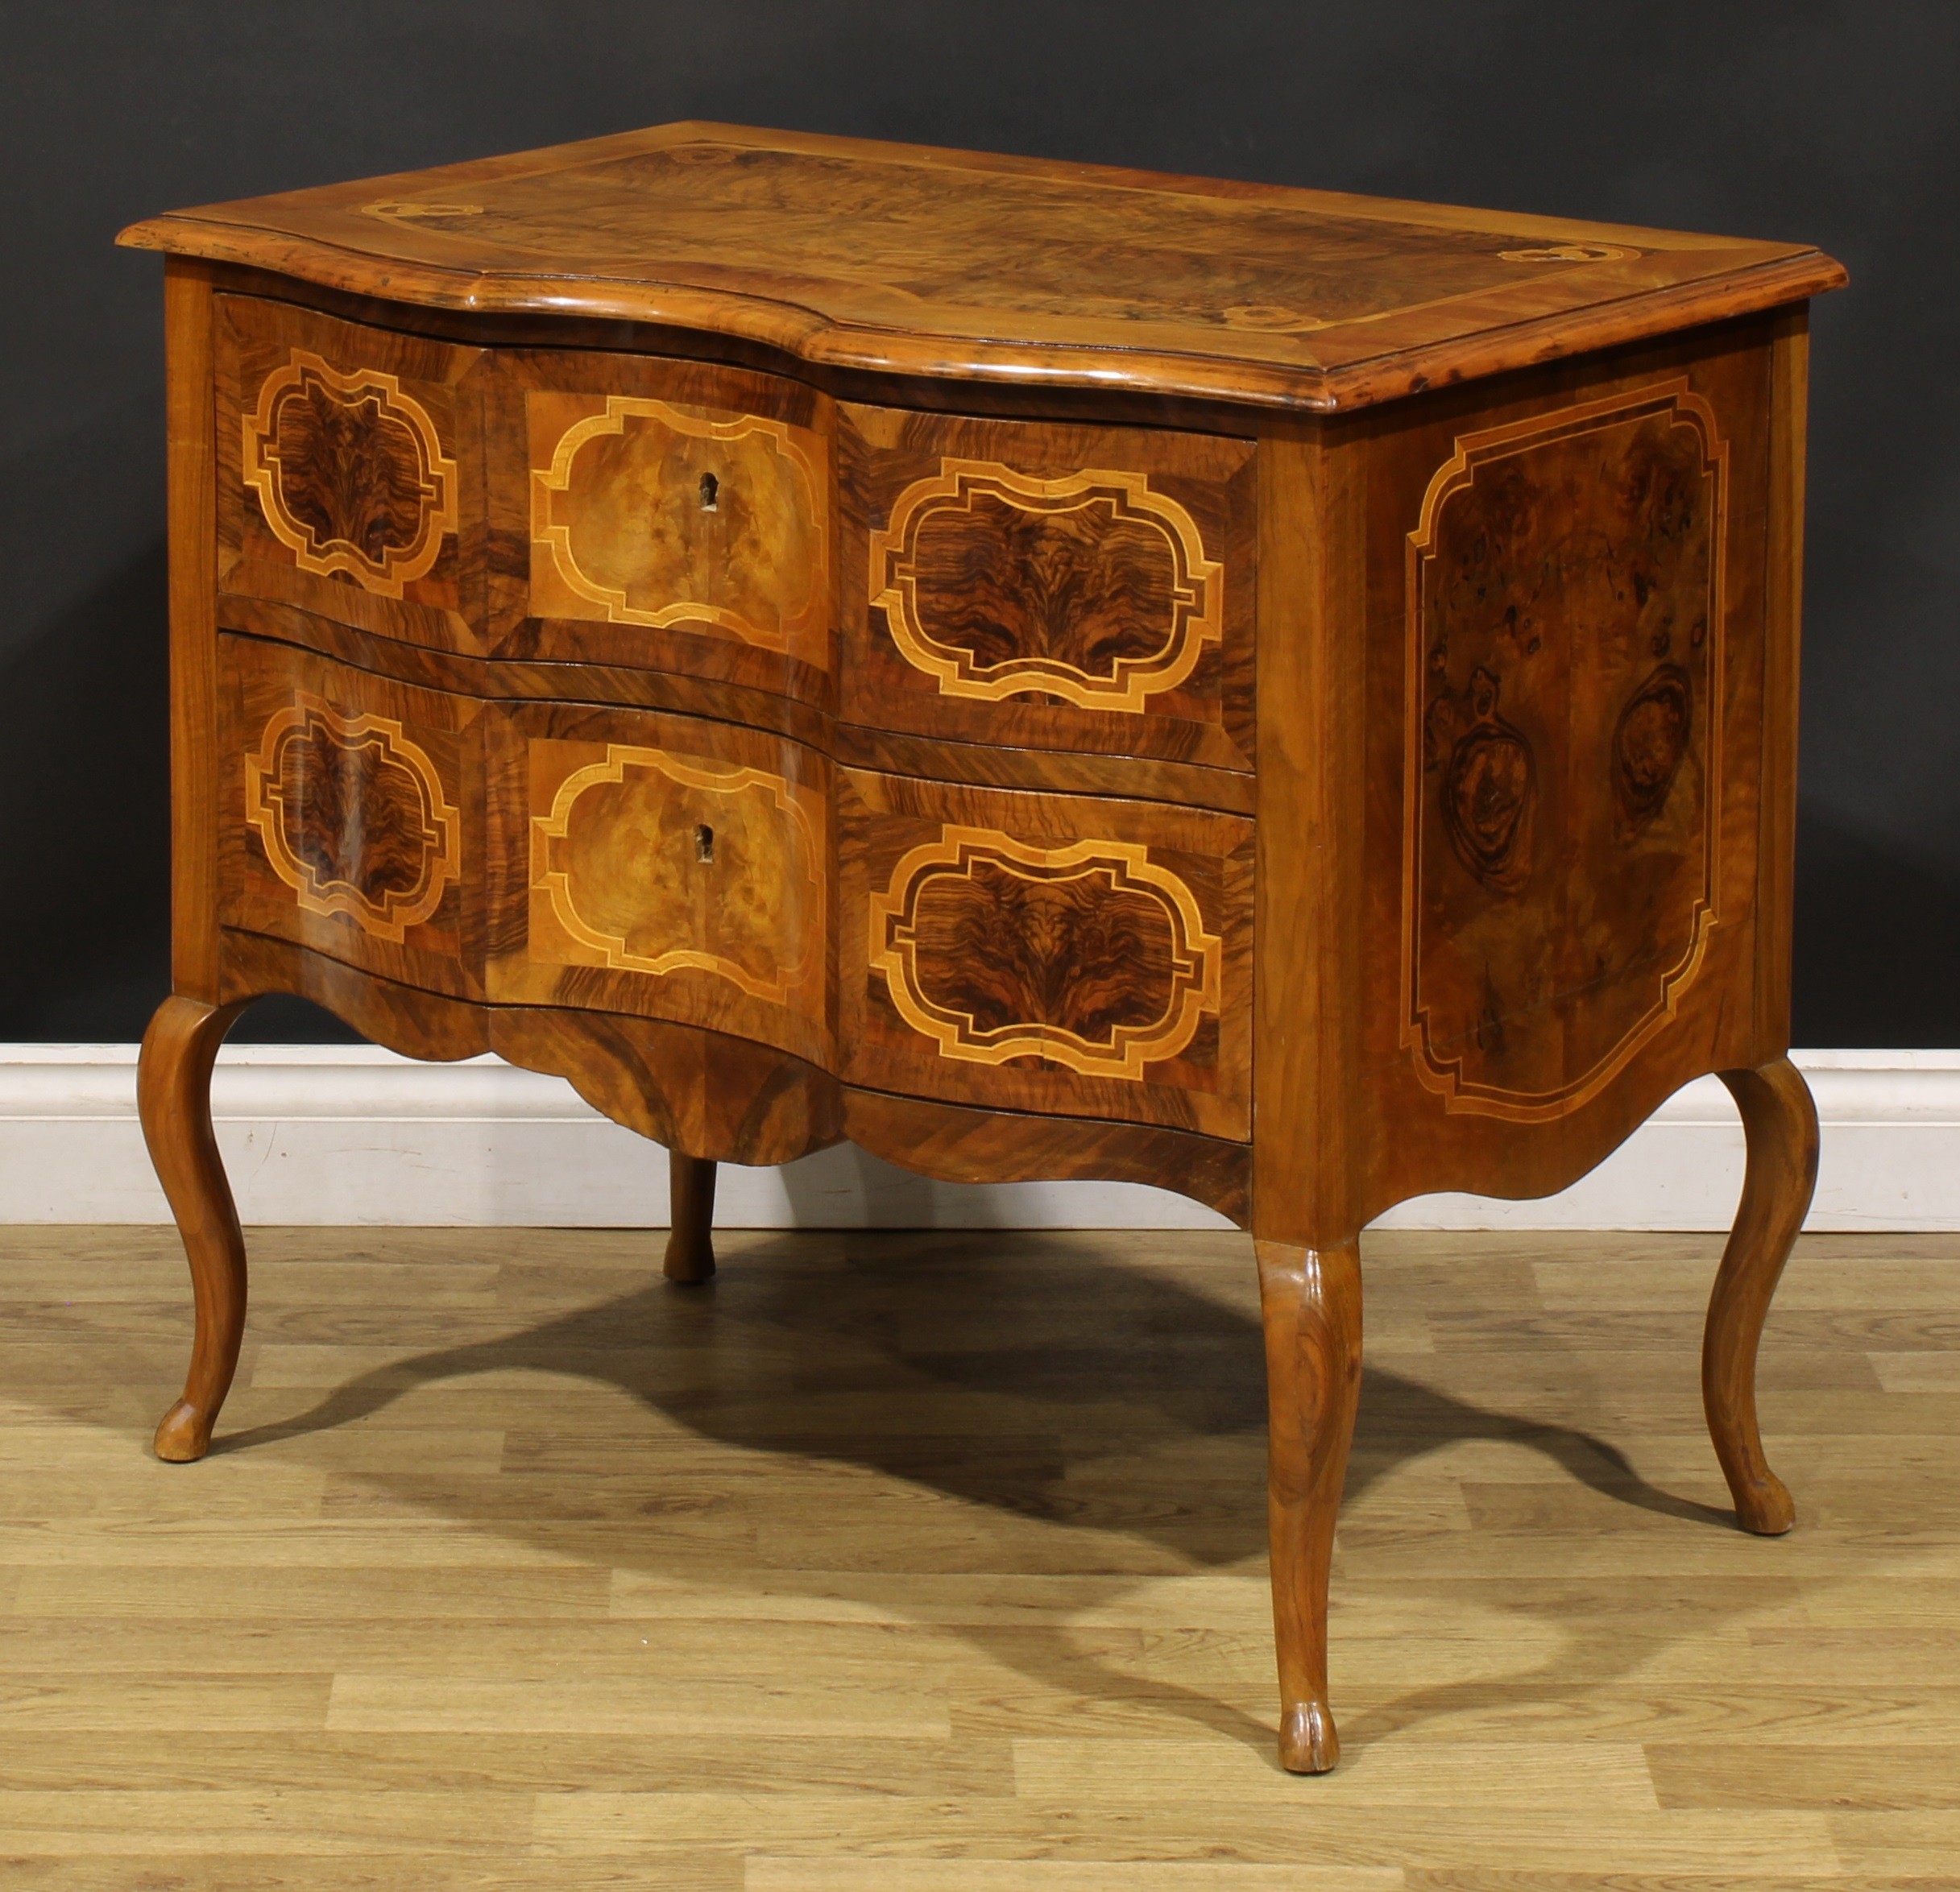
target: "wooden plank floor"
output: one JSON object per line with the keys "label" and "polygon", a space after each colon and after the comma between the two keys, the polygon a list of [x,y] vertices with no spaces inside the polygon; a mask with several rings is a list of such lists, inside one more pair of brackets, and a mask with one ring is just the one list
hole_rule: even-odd
{"label": "wooden plank floor", "polygon": [[1699,1415],[1695,1346],[1717,1244],[1700,1236],[1381,1236],[1366,1248],[1369,1373],[1336,1559],[1333,1666],[1346,1758],[1327,1779],[1278,1773],[1263,1536],[1262,1368],[1250,1254],[1241,1238],[1187,1235],[727,1235],[715,1287],[665,1288],[655,1236],[624,1232],[259,1231],[251,1339],[213,1457],[191,1468],[155,1463],[147,1438],[181,1373],[188,1291],[168,1231],[0,1231],[6,1389],[0,1466],[0,1883],[30,1889],[660,1888],[691,1892],[1262,1892],[1945,1886],[1960,1878],[1960,1237],[1812,1237],[1792,1265],[1764,1347],[1765,1426],[1800,1521],[1782,1542],[1737,1533]]}

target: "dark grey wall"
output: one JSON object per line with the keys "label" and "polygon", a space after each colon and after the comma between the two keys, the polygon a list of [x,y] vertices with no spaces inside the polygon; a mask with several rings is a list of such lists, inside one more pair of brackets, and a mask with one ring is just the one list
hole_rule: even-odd
{"label": "dark grey wall", "polygon": [[[1338,0],[866,4],[831,0],[68,0],[12,9],[0,31],[0,164],[7,234],[0,396],[0,1039],[135,1037],[166,983],[165,738],[159,264],[109,246],[121,225],[160,209],[476,156],[689,116],[1020,151],[1818,243],[1850,264],[1855,286],[1817,308],[1797,967],[1797,1042],[1815,1045],[1960,1045],[1960,326],[1955,317],[1960,172],[1960,9],[1950,0]],[[248,1017],[264,1033],[330,1034],[322,1016],[296,1006]]]}

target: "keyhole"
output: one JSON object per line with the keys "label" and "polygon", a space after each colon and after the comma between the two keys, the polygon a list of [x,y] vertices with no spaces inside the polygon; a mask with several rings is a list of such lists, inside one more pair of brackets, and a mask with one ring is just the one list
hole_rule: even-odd
{"label": "keyhole", "polygon": [[704,472],[700,477],[698,490],[700,507],[704,511],[715,511],[718,509],[719,481],[712,472]]}
{"label": "keyhole", "polygon": [[700,824],[695,829],[695,840],[698,860],[702,863],[712,863],[714,859],[715,834],[711,825]]}

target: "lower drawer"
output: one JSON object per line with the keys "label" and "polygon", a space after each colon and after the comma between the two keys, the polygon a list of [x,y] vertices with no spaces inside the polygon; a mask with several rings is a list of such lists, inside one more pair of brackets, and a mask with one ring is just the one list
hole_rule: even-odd
{"label": "lower drawer", "polygon": [[1241,1140],[1250,1136],[1250,1012],[1253,825],[1242,818],[1145,801],[978,789],[842,769],[837,793],[840,910],[839,1037],[845,1080],[868,1088],[1002,1108],[1158,1123]]}
{"label": "lower drawer", "polygon": [[221,812],[221,921],[290,941],[369,971],[450,996],[640,1014],[744,1036],[827,1066],[831,1062],[830,764],[796,743],[703,718],[578,706],[500,703],[424,690],[280,644],[227,635],[219,639],[225,784]]}
{"label": "lower drawer", "polygon": [[487,995],[494,1000],[640,1013],[748,1037],[830,1066],[831,766],[824,756],[789,740],[704,718],[575,706],[524,704],[493,708],[487,804],[493,875],[488,922]]}
{"label": "lower drawer", "polygon": [[219,895],[222,923],[290,941],[398,980],[453,996],[481,998],[484,870],[481,793],[485,705],[382,678],[285,645],[223,635],[219,639],[220,715]]}
{"label": "lower drawer", "polygon": [[1241,1141],[1249,1136],[1253,823],[1241,817],[1142,800],[976,788],[841,767],[804,744],[712,719],[616,707],[492,702],[426,690],[267,640],[221,635],[221,920],[427,990],[486,1002],[626,1012],[709,1029],[788,1051],[864,1088],[977,1106],[1168,1125]]}

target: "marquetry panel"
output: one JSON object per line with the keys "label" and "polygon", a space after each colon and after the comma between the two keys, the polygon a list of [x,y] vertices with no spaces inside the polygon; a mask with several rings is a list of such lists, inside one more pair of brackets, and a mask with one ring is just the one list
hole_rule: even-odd
{"label": "marquetry panel", "polygon": [[825,474],[814,451],[783,424],[752,415],[725,415],[640,397],[532,395],[528,405],[532,431],[531,578],[533,611],[545,615],[657,627],[690,621],[711,625],[750,644],[778,650],[816,635],[818,658],[827,611],[822,493]]}
{"label": "marquetry panel", "polygon": [[400,942],[408,928],[428,920],[461,870],[460,818],[428,753],[408,735],[400,719],[368,712],[347,717],[310,691],[299,690],[291,705],[268,718],[256,747],[246,756],[245,811],[276,875],[293,889],[300,906],[309,913],[346,915],[371,936]]}
{"label": "marquetry panel", "polygon": [[343,373],[310,350],[295,347],[284,366],[265,378],[253,408],[243,416],[241,438],[242,482],[255,495],[264,523],[303,571],[329,577],[344,573],[371,594],[399,598],[407,582],[426,575],[457,525],[457,466],[443,449],[429,408],[404,391],[398,376],[367,368]]}
{"label": "marquetry panel", "polygon": [[476,474],[479,402],[470,375],[482,353],[330,318],[276,303],[230,296],[219,298],[218,367],[220,584],[223,590],[293,604],[371,631],[448,649],[480,650],[473,625],[481,614],[468,553],[480,530],[480,482]]}
{"label": "marquetry panel", "polygon": [[630,664],[722,678],[817,699],[827,692],[834,615],[828,404],[802,385],[774,377],[656,357],[514,352],[497,359],[489,406],[493,623],[501,654]]}
{"label": "marquetry panel", "polygon": [[971,420],[846,406],[839,418],[846,718],[875,727],[1039,747],[1179,757],[1241,770],[1250,764],[1250,632],[1255,582],[1250,444],[1211,436]]}
{"label": "marquetry panel", "polygon": [[224,805],[232,811],[222,825],[221,917],[226,924],[276,936],[412,983],[460,996],[479,996],[475,906],[482,873],[475,702],[410,687],[280,645],[226,635],[219,639]]}
{"label": "marquetry panel", "polygon": [[847,769],[839,776],[839,1044],[846,1079],[873,1088],[1007,1107],[1164,1123],[1239,1138],[1249,1133],[1246,1014],[1249,983],[1252,824],[1237,818],[1133,801],[981,790]]}
{"label": "marquetry panel", "polygon": [[521,705],[493,711],[498,808],[491,996],[512,1002],[583,1005],[711,1026],[824,1062],[827,1058],[831,854],[827,762],[796,744],[698,718]]}
{"label": "marquetry panel", "polygon": [[1221,567],[1208,557],[1191,515],[1138,474],[1095,469],[1050,480],[1030,477],[999,463],[946,459],[939,475],[914,481],[899,493],[885,528],[871,536],[871,599],[905,660],[935,681],[941,695],[985,702],[1023,696],[1051,697],[1085,709],[1136,714],[1191,677],[1207,644],[1220,638]]}
{"label": "marquetry panel", "polygon": [[1403,917],[1404,1041],[1420,1080],[1454,1109],[1526,1120],[1563,1116],[1589,1100],[1672,1016],[1698,974],[1718,918],[1729,449],[1713,407],[1679,376],[1457,435],[1452,455],[1434,471],[1407,544],[1407,730]]}

